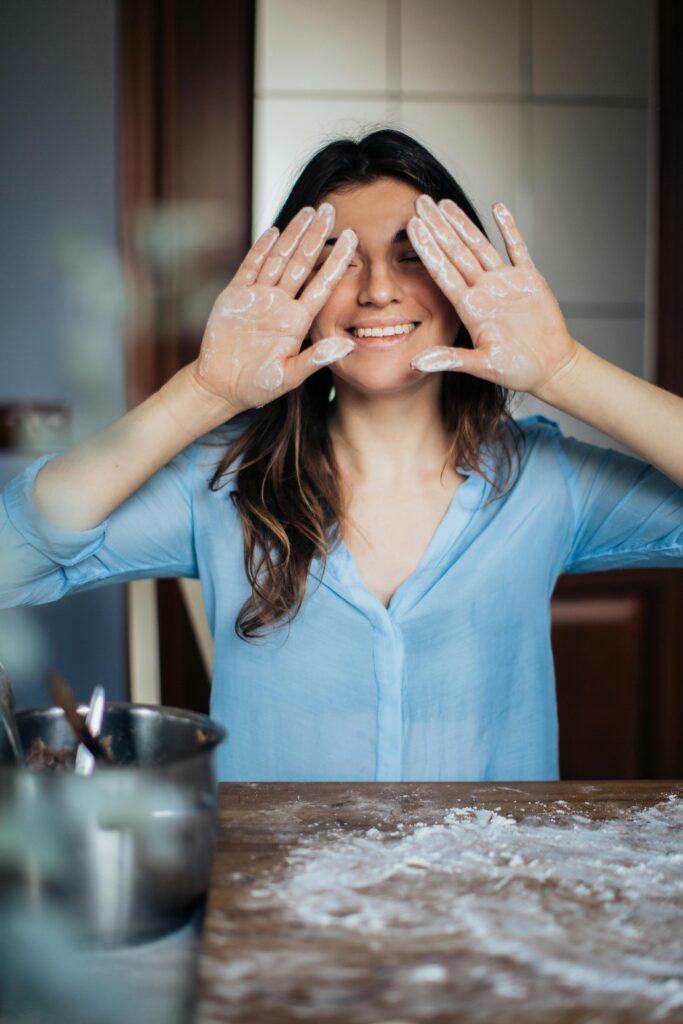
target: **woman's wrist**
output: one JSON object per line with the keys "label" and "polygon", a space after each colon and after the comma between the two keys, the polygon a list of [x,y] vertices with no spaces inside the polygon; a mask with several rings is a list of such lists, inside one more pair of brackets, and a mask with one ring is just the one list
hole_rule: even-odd
{"label": "woman's wrist", "polygon": [[538,387],[532,389],[530,393],[535,397],[551,405],[564,409],[564,405],[582,370],[587,351],[583,345],[573,338],[575,347],[573,354],[561,368],[555,372],[549,380],[544,382]]}
{"label": "woman's wrist", "polygon": [[230,403],[207,390],[198,378],[196,361],[185,366],[160,388],[156,394],[159,400],[181,433],[183,441],[187,444],[191,443],[199,437],[233,418],[243,410],[234,408]]}

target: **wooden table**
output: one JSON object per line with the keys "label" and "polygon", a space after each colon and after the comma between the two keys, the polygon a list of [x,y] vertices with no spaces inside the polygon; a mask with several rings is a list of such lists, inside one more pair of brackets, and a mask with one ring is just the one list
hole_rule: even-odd
{"label": "wooden table", "polygon": [[[683,798],[683,781],[622,781],[585,783],[222,784],[219,796],[219,832],[200,955],[197,1024],[303,1021],[361,1024],[410,1024],[414,1022],[607,1022],[683,1021],[683,820],[678,802]],[[610,915],[623,924],[625,954],[636,966],[612,965],[609,932],[599,935]],[[323,921],[318,919],[319,882],[339,865],[339,892],[351,901],[348,907],[336,905],[337,885],[331,885]],[[438,842],[458,852],[445,872],[436,870]],[[357,892],[344,872],[359,857]],[[651,900],[642,881],[656,861]],[[455,893],[455,920],[440,919]],[[493,928],[497,906],[512,911]],[[664,844],[661,854],[646,852],[647,843]],[[595,952],[581,959],[589,939]],[[395,912],[399,923],[387,928],[387,921]],[[599,884],[592,876],[592,848]],[[386,871],[391,856],[401,862]],[[637,971],[645,971],[641,993]],[[414,905],[419,917],[406,919]],[[613,882],[624,876],[624,891]],[[548,929],[547,945],[538,927]]]}

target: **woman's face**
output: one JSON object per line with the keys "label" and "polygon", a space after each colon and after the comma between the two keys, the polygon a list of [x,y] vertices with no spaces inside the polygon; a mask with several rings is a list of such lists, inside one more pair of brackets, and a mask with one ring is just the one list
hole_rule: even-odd
{"label": "woman's face", "polygon": [[[419,352],[434,345],[453,344],[460,321],[457,314],[415,253],[406,233],[407,222],[415,213],[415,201],[420,194],[416,189],[402,181],[386,178],[373,183],[330,193],[323,198],[336,208],[334,232],[319,257],[318,266],[324,262],[333,242],[345,228],[352,228],[358,236],[359,244],[348,268],[311,326],[311,339],[317,341],[324,337],[350,334],[357,340],[357,348],[332,367],[333,375],[357,388],[372,392],[392,392],[426,383],[426,377],[411,368],[410,361]],[[379,336],[358,336],[373,328],[384,329],[402,327],[403,331]]]}

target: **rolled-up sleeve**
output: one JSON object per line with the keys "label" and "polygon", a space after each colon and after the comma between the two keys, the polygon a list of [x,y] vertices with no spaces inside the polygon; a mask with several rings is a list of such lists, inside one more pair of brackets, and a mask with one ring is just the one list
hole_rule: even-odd
{"label": "rolled-up sleeve", "polygon": [[35,479],[39,471],[52,456],[43,457],[11,481],[4,490],[0,504],[0,607],[44,603],[56,600],[68,594],[106,583],[149,577],[176,576],[198,576],[194,544],[192,498],[192,475],[196,454],[192,445],[159,471],[97,527],[83,531],[66,530],[52,524],[40,514],[32,498]]}
{"label": "rolled-up sleeve", "polygon": [[553,439],[570,494],[574,520],[571,546],[565,559],[564,572],[577,573],[631,567],[683,567],[683,489],[647,462],[611,449],[594,446],[563,435],[557,429]]}

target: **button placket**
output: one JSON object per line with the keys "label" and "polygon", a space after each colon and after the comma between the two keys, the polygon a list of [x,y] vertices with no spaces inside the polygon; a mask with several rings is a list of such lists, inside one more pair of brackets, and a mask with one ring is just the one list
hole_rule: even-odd
{"label": "button placket", "polygon": [[374,628],[375,673],[377,690],[377,726],[376,781],[401,781],[403,769],[403,675],[405,658],[403,639],[400,627],[382,605],[383,615]]}

